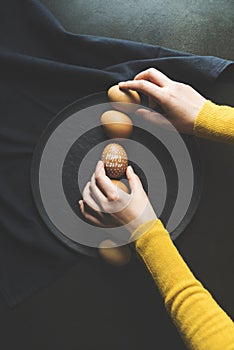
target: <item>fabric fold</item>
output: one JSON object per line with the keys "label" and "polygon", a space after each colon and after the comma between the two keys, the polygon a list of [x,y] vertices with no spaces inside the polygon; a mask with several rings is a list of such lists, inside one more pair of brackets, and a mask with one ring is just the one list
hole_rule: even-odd
{"label": "fabric fold", "polygon": [[[1,67],[0,98],[1,111],[0,120],[1,139],[0,148],[0,160],[1,164],[0,181],[0,291],[8,305],[14,306],[37,290],[47,285],[73,264],[82,258],[55,239],[41,219],[36,209],[31,192],[30,177],[31,163],[33,151],[42,133],[53,118],[61,109],[78,99],[93,93],[104,91],[119,81],[133,78],[138,72],[150,67],[158,68],[172,78],[190,84],[212,100],[211,86],[227,67],[233,66],[233,62],[213,57],[203,57],[142,43],[87,35],[74,34],[66,31],[56,18],[37,0],[9,0],[3,2],[0,14],[0,63]],[[17,211],[14,203],[22,207]]]}

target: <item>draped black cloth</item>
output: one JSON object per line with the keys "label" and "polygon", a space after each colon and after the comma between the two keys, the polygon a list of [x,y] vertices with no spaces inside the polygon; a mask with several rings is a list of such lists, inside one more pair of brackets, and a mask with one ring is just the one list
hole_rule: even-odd
{"label": "draped black cloth", "polygon": [[104,91],[110,86],[119,81],[133,78],[135,74],[149,67],[157,68],[172,78],[192,85],[210,99],[210,92],[215,80],[229,67],[233,68],[232,62],[214,57],[203,57],[167,49],[161,47],[128,41],[85,35],[77,35],[66,31],[53,15],[37,0],[5,0],[1,2],[0,19],[0,104],[1,108],[0,119],[0,206],[1,210],[0,221],[0,294],[10,306],[15,305],[40,288],[47,285],[82,257],[67,248],[54,238],[39,216],[33,200],[30,184],[30,169],[33,152],[40,135],[57,112],[70,103],[92,93]]}

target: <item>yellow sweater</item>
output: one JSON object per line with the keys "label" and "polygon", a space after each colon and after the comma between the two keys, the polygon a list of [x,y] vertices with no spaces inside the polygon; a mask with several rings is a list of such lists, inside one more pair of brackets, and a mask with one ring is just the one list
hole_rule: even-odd
{"label": "yellow sweater", "polygon": [[[168,233],[159,219],[147,223],[139,227],[134,233],[138,238],[135,243],[137,251],[142,258],[151,274],[165,302],[166,307],[172,319],[189,349],[198,350],[234,350],[234,324],[227,314],[223,311],[209,293],[194,276],[184,261],[172,242]],[[230,143],[234,143],[234,108],[214,105],[211,101],[207,101],[204,105],[197,117],[194,128],[194,134],[197,136]]]}

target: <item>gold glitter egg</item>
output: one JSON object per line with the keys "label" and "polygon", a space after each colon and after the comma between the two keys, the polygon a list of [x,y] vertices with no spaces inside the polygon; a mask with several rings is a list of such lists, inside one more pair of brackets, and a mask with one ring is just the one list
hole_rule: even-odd
{"label": "gold glitter egg", "polygon": [[112,143],[108,145],[107,145],[103,151],[102,156],[102,160],[104,164],[105,169],[108,176],[113,179],[117,179],[121,177],[125,172],[127,168],[128,164],[128,159],[127,154],[123,147],[120,145],[116,143]]}

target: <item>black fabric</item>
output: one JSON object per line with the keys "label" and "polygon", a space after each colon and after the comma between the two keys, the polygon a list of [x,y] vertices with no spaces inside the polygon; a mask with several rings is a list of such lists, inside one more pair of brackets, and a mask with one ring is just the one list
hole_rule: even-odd
{"label": "black fabric", "polygon": [[210,98],[210,93],[213,82],[232,62],[213,57],[201,57],[154,46],[139,43],[85,35],[77,35],[67,32],[38,0],[5,0],[1,2],[0,21],[0,65],[1,69],[0,90],[0,104],[1,108],[0,123],[0,162],[1,166],[0,177],[0,291],[6,302],[11,306],[16,304],[57,277],[73,264],[83,258],[64,246],[52,236],[40,218],[33,201],[30,185],[30,168],[33,151],[43,130],[58,111],[75,100],[92,93],[103,91],[116,82],[134,77],[136,73],[149,67],[156,67],[174,79],[188,83]]}

